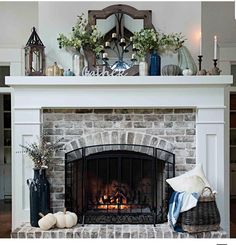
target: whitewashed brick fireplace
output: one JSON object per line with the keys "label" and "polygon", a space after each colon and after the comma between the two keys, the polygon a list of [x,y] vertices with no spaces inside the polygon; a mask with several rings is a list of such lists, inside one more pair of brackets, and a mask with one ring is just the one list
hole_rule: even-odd
{"label": "whitewashed brick fireplace", "polygon": [[[228,137],[228,97],[227,88],[232,82],[232,76],[204,76],[182,77],[143,77],[138,77],[8,77],[5,82],[13,88],[12,97],[12,112],[13,146],[12,184],[13,188],[12,192],[13,200],[12,206],[13,212],[13,229],[22,223],[29,221],[29,201],[28,188],[26,184],[26,179],[32,177],[32,166],[29,160],[24,155],[17,153],[20,149],[19,145],[36,140],[41,131],[43,123],[47,130],[53,129],[45,126],[47,117],[52,118],[56,110],[71,112],[83,109],[88,109],[89,113],[94,113],[94,110],[110,109],[114,110],[123,109],[130,109],[135,115],[135,110],[152,110],[151,114],[158,116],[157,111],[161,109],[169,110],[172,116],[184,109],[194,117],[193,124],[189,129],[191,143],[195,144],[189,158],[185,156],[185,162],[178,162],[184,165],[197,163],[202,164],[209,181],[213,187],[218,192],[217,201],[222,220],[221,225],[225,230],[229,232],[229,169],[228,150],[229,146]],[[157,131],[157,127],[152,128],[146,124],[145,128],[149,133],[142,131],[138,126],[128,127],[128,131],[137,137],[137,131],[157,138],[156,142],[160,143],[160,139],[164,139],[171,146],[175,144],[169,140],[171,136],[163,130],[155,135],[151,130]],[[181,159],[182,152],[176,150],[176,159]],[[177,135],[182,133],[176,126]],[[149,121],[154,125],[155,117]],[[119,131],[119,126],[113,131]],[[68,146],[72,143],[68,139]],[[108,121],[109,123],[109,114],[107,114]],[[87,128],[91,129],[88,123]],[[112,124],[107,126],[112,128]],[[178,137],[186,137],[182,135]]]}

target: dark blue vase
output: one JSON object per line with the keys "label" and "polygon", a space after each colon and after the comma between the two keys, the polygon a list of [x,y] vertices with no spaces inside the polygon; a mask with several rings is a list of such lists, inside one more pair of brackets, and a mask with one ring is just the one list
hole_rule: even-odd
{"label": "dark blue vase", "polygon": [[41,169],[40,172],[39,184],[40,200],[40,212],[45,215],[46,214],[50,212],[50,185],[46,177],[46,169]]}
{"label": "dark blue vase", "polygon": [[30,199],[30,223],[32,227],[38,227],[38,222],[41,217],[40,217],[39,213],[46,214],[50,212],[50,185],[46,177],[45,169],[36,169],[35,167],[34,171],[34,175],[33,179],[29,179],[28,178],[27,183],[29,187]]}
{"label": "dark blue vase", "polygon": [[160,76],[161,74],[161,59],[156,50],[152,50],[151,53],[150,58],[149,75],[152,76]]}
{"label": "dark blue vase", "polygon": [[34,169],[34,175],[33,179],[29,179],[28,178],[27,183],[29,187],[30,201],[30,222],[31,226],[36,227],[38,227],[38,221],[40,218],[39,214],[40,210],[39,204],[40,200],[39,190],[38,185],[40,177],[39,169]]}

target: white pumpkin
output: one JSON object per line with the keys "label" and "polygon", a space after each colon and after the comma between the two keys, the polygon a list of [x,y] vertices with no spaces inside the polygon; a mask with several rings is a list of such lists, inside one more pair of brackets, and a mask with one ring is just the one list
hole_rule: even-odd
{"label": "white pumpkin", "polygon": [[193,75],[193,71],[191,69],[187,68],[182,71],[183,76],[189,76]]}
{"label": "white pumpkin", "polygon": [[50,229],[56,224],[56,220],[55,216],[51,213],[48,213],[48,214],[44,216],[44,215],[40,213],[39,215],[42,217],[38,222],[39,227],[43,230],[45,231]]}
{"label": "white pumpkin", "polygon": [[56,219],[56,227],[61,228],[70,228],[76,225],[78,219],[76,214],[72,212],[66,211],[66,209],[64,209],[64,212],[58,212],[54,214],[54,215]]}

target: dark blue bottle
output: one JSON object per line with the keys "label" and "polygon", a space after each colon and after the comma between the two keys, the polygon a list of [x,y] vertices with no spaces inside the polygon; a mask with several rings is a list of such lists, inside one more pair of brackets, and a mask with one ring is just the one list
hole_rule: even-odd
{"label": "dark blue bottle", "polygon": [[39,186],[40,204],[40,212],[45,215],[50,212],[50,185],[46,177],[46,169],[42,169],[41,168],[40,173],[41,171],[38,186]]}
{"label": "dark blue bottle", "polygon": [[40,177],[39,169],[34,169],[34,177],[33,179],[29,179],[28,178],[27,183],[29,187],[30,199],[30,222],[31,226],[36,227],[38,227],[38,221],[40,218],[39,214],[40,210],[40,197],[38,185]]}
{"label": "dark blue bottle", "polygon": [[151,53],[150,58],[149,75],[152,76],[160,76],[161,74],[161,59],[156,50],[152,50]]}

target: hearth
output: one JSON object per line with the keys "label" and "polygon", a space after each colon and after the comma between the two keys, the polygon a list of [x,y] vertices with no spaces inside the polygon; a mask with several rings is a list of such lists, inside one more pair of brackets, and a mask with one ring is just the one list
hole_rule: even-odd
{"label": "hearth", "polygon": [[85,224],[153,224],[166,222],[167,204],[171,191],[165,184],[165,179],[175,176],[175,155],[162,149],[141,145],[117,144],[111,144],[107,145],[98,145],[79,148],[65,154],[65,204],[67,209],[77,213],[79,218],[79,223]]}

